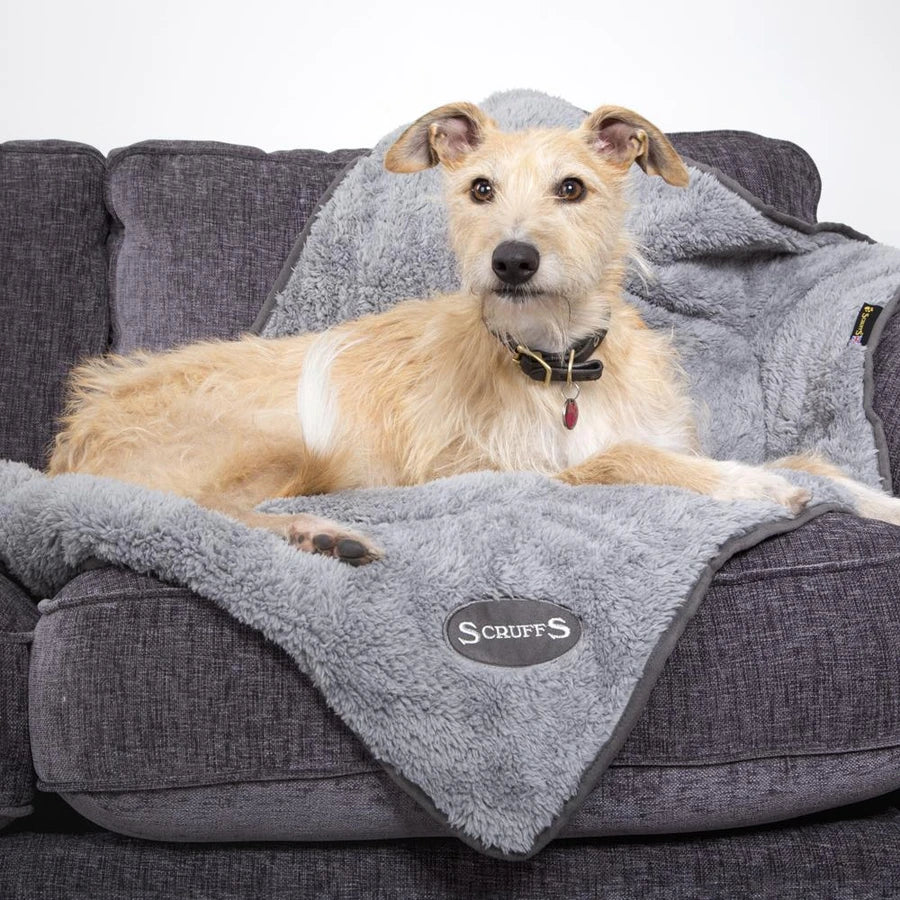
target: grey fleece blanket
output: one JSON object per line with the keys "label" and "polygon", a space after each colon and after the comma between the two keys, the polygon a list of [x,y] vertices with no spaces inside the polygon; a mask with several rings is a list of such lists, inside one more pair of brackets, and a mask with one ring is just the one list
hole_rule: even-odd
{"label": "grey fleece blanket", "polygon": [[[526,858],[555,836],[623,743],[672,647],[699,603],[715,570],[733,553],[832,508],[850,506],[842,491],[814,477],[785,473],[813,490],[814,503],[799,519],[787,519],[783,507],[763,502],[724,503],[675,488],[638,486],[566,486],[529,473],[475,473],[412,488],[376,489],[277,502],[274,508],[321,513],[366,529],[387,552],[383,561],[358,569],[296,552],[273,536],[249,529],[179,498],[87,476],[45,477],[20,464],[0,465],[0,557],[18,579],[50,596],[85,558],[96,557],[182,583],[212,600],[286,649],[397,781],[464,841],[494,856]],[[693,168],[690,188],[680,191],[634,171],[632,227],[654,267],[654,277],[628,283],[629,296],[653,327],[673,328],[699,406],[703,444],[711,455],[757,461],[800,449],[819,448],[873,486],[888,472],[870,401],[870,354],[851,337],[862,304],[889,307],[900,283],[900,252],[868,243],[847,229],[810,227],[766,211],[716,175]],[[455,272],[445,236],[437,172],[399,177],[383,172],[382,157],[399,129],[348,172],[300,239],[288,284],[270,306],[265,334],[276,335],[318,327],[413,296],[455,286]],[[508,129],[537,124],[577,124],[583,114],[561,101],[524,91],[491,98],[483,107]],[[891,309],[885,309],[867,340],[870,351]]]}

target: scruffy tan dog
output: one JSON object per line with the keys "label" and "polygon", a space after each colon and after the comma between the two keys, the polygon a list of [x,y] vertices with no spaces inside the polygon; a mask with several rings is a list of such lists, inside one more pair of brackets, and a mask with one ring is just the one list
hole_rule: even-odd
{"label": "scruffy tan dog", "polygon": [[[699,456],[691,407],[668,337],[648,329],[622,298],[623,277],[631,250],[625,228],[624,181],[632,163],[678,187],[688,185],[688,171],[665,136],[643,117],[620,107],[600,107],[577,130],[545,129],[505,134],[475,105],[460,103],[437,108],[414,123],[389,150],[385,166],[395,173],[415,172],[441,163],[445,171],[450,223],[462,281],[460,293],[398,303],[386,312],[341,324],[321,333],[282,338],[199,343],[165,353],[107,357],[83,364],[72,375],[68,409],[48,471],[94,473],[180,494],[252,526],[271,529],[303,549],[360,565],[380,555],[372,542],[340,525],[311,515],[271,515],[255,512],[256,505],[269,498],[381,485],[408,485],[479,469],[538,471],[572,484],[642,483],[676,485],[722,499],[769,498],[797,514],[810,497],[770,469]],[[850,480],[811,455],[777,462],[835,477],[853,487],[862,514],[900,523],[900,502]]]}

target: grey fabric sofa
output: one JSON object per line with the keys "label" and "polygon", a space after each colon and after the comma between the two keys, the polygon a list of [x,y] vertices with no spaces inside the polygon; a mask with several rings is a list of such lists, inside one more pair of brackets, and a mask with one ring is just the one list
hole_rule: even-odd
{"label": "grey fabric sofa", "polygon": [[[900,528],[832,512],[733,558],[721,571],[658,681],[647,707],[619,756],[559,839],[527,863],[488,860],[451,838],[390,780],[282,652],[189,590],[102,565],[86,570],[53,598],[33,598],[0,572],[0,827],[0,898],[157,897],[567,897],[897,897],[900,864]],[[253,148],[182,142],[145,142],[104,156],[85,145],[47,141],[0,144],[0,456],[42,466],[68,369],[85,355],[238,335],[250,328],[298,234],[333,179],[362,151],[264,153]],[[673,135],[682,154],[721,169],[769,204],[814,222],[820,186],[814,163],[800,148],[740,131]],[[900,318],[893,317],[875,351],[876,410],[884,425],[895,484],[900,486]]]}

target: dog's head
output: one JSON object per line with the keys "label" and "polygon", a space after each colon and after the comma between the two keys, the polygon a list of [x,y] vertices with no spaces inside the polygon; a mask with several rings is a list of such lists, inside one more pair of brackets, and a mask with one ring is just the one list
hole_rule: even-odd
{"label": "dog's head", "polygon": [[688,184],[688,171],[665,135],[643,117],[621,107],[603,106],[588,116],[578,129],[537,129],[506,134],[474,104],[458,103],[432,110],[409,127],[388,151],[384,165],[392,172],[411,173],[441,164],[446,174],[451,241],[459,262],[463,290],[481,296],[487,326],[526,342],[552,349],[551,344],[565,345],[601,325],[604,291],[619,288],[630,244],[624,231],[626,172],[635,161],[648,173],[679,187]]}

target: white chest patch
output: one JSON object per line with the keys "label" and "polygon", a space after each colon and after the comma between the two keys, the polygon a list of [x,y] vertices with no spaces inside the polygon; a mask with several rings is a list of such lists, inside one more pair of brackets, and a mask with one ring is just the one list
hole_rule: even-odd
{"label": "white chest patch", "polygon": [[331,368],[339,353],[358,342],[346,342],[341,335],[325,331],[311,345],[305,355],[297,390],[297,409],[304,440],[308,448],[319,453],[326,453],[332,448],[338,432],[340,412],[338,396],[331,378]]}
{"label": "white chest patch", "polygon": [[598,408],[595,397],[585,390],[579,402],[579,417],[575,428],[570,430],[565,427],[563,419],[565,400],[560,391],[554,387],[535,386],[526,395],[528,403],[504,408],[498,413],[490,433],[489,457],[502,469],[530,470],[552,475],[580,462],[621,440],[618,429],[606,410]]}
{"label": "white chest patch", "polygon": [[528,468],[552,474],[573,466],[620,443],[635,443],[686,452],[690,446],[688,424],[675,410],[664,421],[652,422],[638,410],[627,409],[605,402],[601,386],[597,388],[583,390],[578,401],[579,414],[577,424],[570,431],[563,423],[565,400],[561,392],[549,391],[541,397],[539,409],[534,409],[526,422],[519,420],[513,425],[524,438],[514,444],[507,462],[513,468]]}

